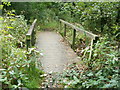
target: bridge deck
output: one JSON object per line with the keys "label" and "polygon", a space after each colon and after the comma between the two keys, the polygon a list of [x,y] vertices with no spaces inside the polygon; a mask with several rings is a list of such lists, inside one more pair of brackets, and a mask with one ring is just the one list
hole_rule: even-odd
{"label": "bridge deck", "polygon": [[75,53],[66,42],[63,42],[63,40],[62,36],[55,32],[45,31],[43,32],[37,32],[37,37],[36,46],[37,46],[39,51],[42,51],[43,55],[40,59],[41,62],[43,67],[44,71],[47,72],[47,73],[52,71],[53,72],[59,72],[63,71],[63,70],[68,63],[74,62],[78,61],[78,57]]}

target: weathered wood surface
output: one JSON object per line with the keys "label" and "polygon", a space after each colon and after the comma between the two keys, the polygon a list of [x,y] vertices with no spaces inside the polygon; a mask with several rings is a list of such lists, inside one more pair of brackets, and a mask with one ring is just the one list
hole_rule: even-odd
{"label": "weathered wood surface", "polygon": [[37,46],[37,50],[41,52],[42,53],[38,61],[39,63],[40,61],[42,66],[44,70],[44,71],[48,73],[52,71],[53,72],[61,72],[65,69],[64,68],[68,67],[65,65],[80,61],[80,57],[77,56],[73,50],[73,49],[70,48],[69,44],[65,41],[61,35],[55,32],[51,31],[44,31],[42,32],[37,32],[36,35],[37,36],[36,43],[35,45]]}
{"label": "weathered wood surface", "polygon": [[[98,35],[96,35],[92,33],[78,27],[73,24],[69,23],[68,22],[61,19],[60,18],[60,22],[64,24],[65,28],[64,26],[64,38],[66,35],[66,25],[67,25],[72,28],[73,28],[73,32],[72,41],[72,46],[71,44],[72,49],[75,49],[75,43],[76,35],[76,31],[78,31],[82,34],[84,34],[91,39],[91,44],[90,48],[89,61],[91,59],[92,55],[93,44],[97,42],[98,38],[99,38]],[[82,26],[81,24],[74,23],[77,24],[75,25]]]}
{"label": "weathered wood surface", "polygon": [[64,24],[64,37],[66,37],[66,24]]}
{"label": "weathered wood surface", "polygon": [[75,28],[73,31],[73,36],[72,43],[72,47],[74,50],[75,42],[76,32]]}
{"label": "weathered wood surface", "polygon": [[29,29],[27,34],[25,35],[29,36],[27,35],[32,35],[32,33],[34,29],[34,27],[36,23],[37,19],[36,18],[30,27],[30,29]]}
{"label": "weathered wood surface", "polygon": [[30,27],[30,28],[27,33],[26,36],[26,48],[28,51],[28,47],[29,48],[35,44],[35,37],[36,39],[35,34],[35,30],[34,29],[37,19],[35,19],[31,26]]}
{"label": "weathered wood surface", "polygon": [[68,23],[68,22],[61,19],[60,20],[61,22],[71,27],[77,31],[79,31],[83,34],[85,34],[89,37],[94,40],[97,39],[95,38],[99,36],[97,35],[96,35],[90,32],[83,30],[82,30],[78,27],[70,23]]}

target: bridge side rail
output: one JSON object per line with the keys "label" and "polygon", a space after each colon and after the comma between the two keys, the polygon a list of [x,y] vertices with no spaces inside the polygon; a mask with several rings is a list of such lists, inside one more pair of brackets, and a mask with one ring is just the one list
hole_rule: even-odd
{"label": "bridge side rail", "polygon": [[34,30],[35,26],[35,25],[37,21],[37,19],[35,19],[30,27],[30,28],[27,33],[26,36],[26,47],[27,51],[28,49],[29,48],[35,44],[35,38],[36,40],[35,33],[35,28]]}
{"label": "bridge side rail", "polygon": [[93,45],[98,39],[99,38],[98,35],[96,35],[92,33],[85,30],[83,30],[76,26],[68,22],[61,19],[60,20],[60,25],[59,29],[61,30],[61,23],[65,24],[64,25],[64,32],[63,36],[65,39],[66,35],[66,31],[67,33],[66,29],[66,25],[72,28],[73,28],[73,32],[72,36],[73,34],[72,39],[72,46],[71,44],[72,49],[76,48],[74,47],[75,45],[76,31],[78,31],[82,34],[87,34],[85,35],[91,39],[90,53],[89,58],[90,59],[91,59],[92,51],[92,47]]}

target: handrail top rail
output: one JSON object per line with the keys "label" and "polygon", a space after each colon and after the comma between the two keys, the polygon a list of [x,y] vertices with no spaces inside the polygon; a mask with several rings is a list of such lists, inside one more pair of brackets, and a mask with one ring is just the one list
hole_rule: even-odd
{"label": "handrail top rail", "polygon": [[88,38],[89,36],[90,38],[95,40],[96,36],[97,37],[99,36],[85,30],[82,30],[78,27],[68,22],[61,19],[60,20],[60,21],[67,25],[71,27],[77,31],[81,31],[79,32],[87,34]]}
{"label": "handrail top rail", "polygon": [[33,30],[36,23],[37,19],[35,19],[30,27],[30,28],[27,33],[26,36],[28,36],[32,35]]}

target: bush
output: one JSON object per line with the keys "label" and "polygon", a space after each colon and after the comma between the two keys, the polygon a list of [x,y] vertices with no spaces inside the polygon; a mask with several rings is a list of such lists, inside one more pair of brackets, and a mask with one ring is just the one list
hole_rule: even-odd
{"label": "bush", "polygon": [[89,62],[87,55],[86,56],[83,60],[84,61],[87,68],[82,70],[78,68],[78,64],[74,64],[69,66],[67,70],[65,70],[63,74],[60,75],[61,79],[62,78],[59,83],[61,83],[64,87],[73,88],[118,88],[119,76],[120,78],[119,71],[120,61],[118,60],[119,56],[119,54],[116,48],[116,42],[112,40],[111,40],[107,37],[103,37],[105,38],[100,38],[100,40],[96,43],[94,47],[92,59]]}
{"label": "bush", "polygon": [[[13,16],[6,17],[1,17],[3,20],[2,30],[0,30],[0,35],[1,39],[0,43],[2,47],[2,61],[1,66],[2,64],[2,69],[0,69],[2,74],[2,78],[0,80],[2,82],[3,86],[3,88],[15,88],[22,87],[35,88],[39,87],[40,83],[42,79],[41,77],[40,79],[40,75],[44,73],[39,69],[37,68],[35,64],[37,60],[37,56],[39,55],[39,52],[34,48],[29,49],[28,53],[26,50],[25,42],[26,38],[26,33],[28,29],[28,27],[26,21],[24,20],[24,16],[17,16],[13,15]],[[33,84],[32,80],[37,81]],[[27,84],[31,84],[33,86],[31,86]],[[33,74],[34,73],[36,74]]]}

